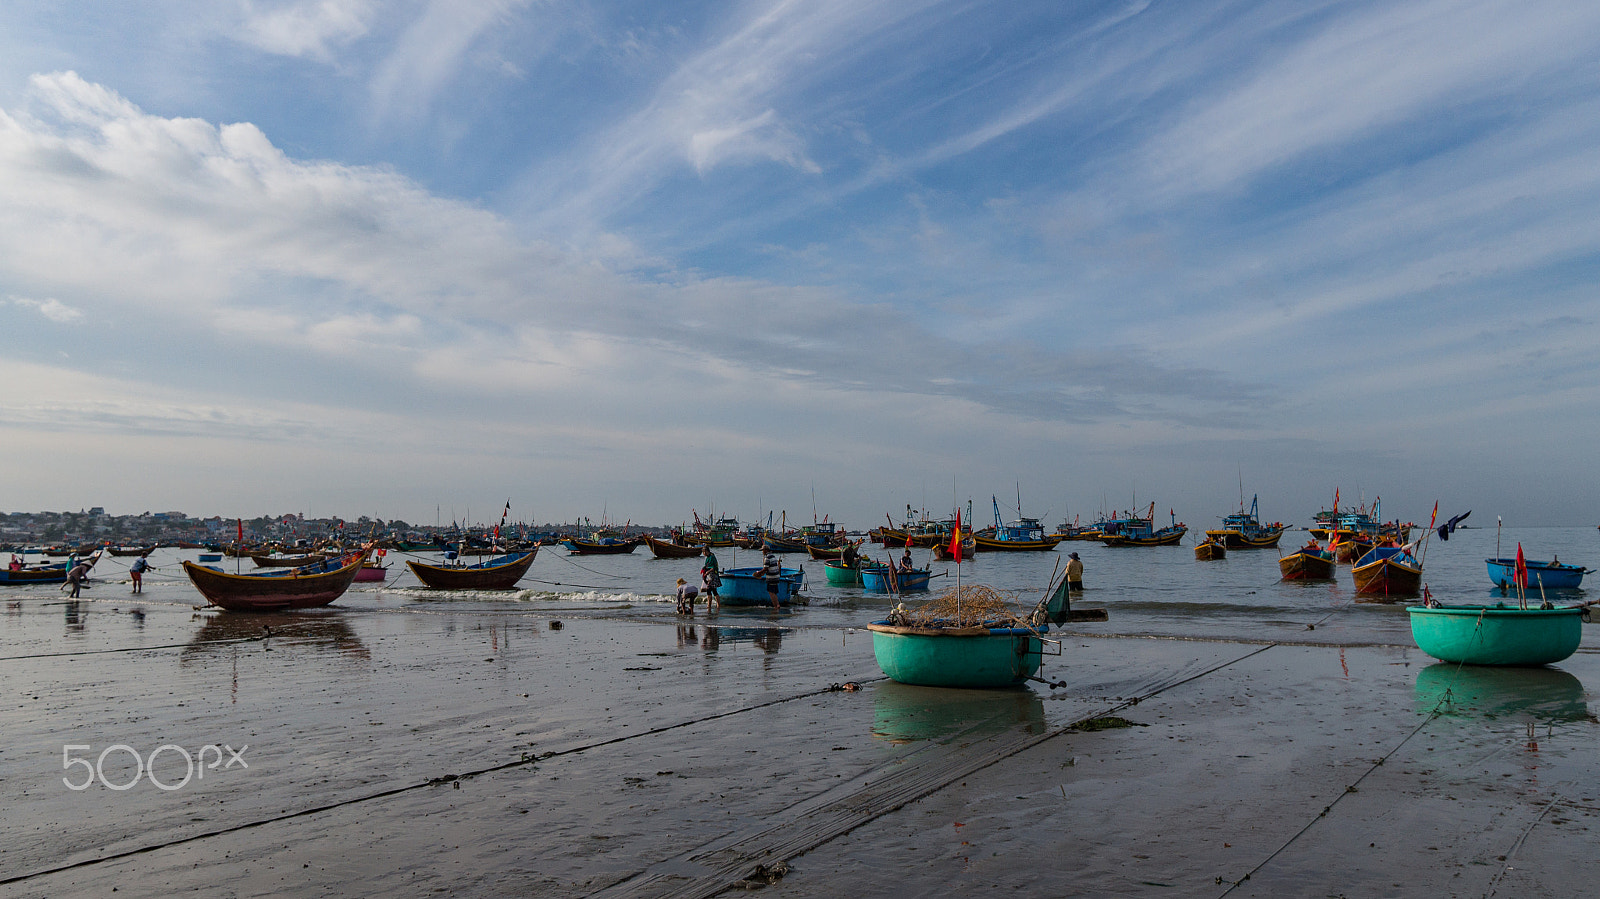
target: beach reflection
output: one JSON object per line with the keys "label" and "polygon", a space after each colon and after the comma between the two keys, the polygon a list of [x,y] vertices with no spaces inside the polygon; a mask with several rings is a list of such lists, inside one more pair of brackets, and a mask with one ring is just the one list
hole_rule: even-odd
{"label": "beach reflection", "polygon": [[370,653],[343,616],[337,613],[311,614],[280,613],[258,614],[228,612],[210,614],[182,652],[183,660],[200,657],[238,645],[229,641],[260,639],[268,646],[309,646],[330,649],[350,658],[369,659]]}
{"label": "beach reflection", "polygon": [[1584,686],[1578,678],[1563,669],[1542,667],[1533,668],[1475,666],[1440,662],[1419,671],[1415,687],[1416,709],[1425,715],[1438,706],[1444,716],[1533,723],[1588,720],[1591,716],[1584,700]]}
{"label": "beach reflection", "polygon": [[706,627],[704,636],[701,641],[701,648],[707,651],[715,651],[725,644],[751,643],[769,654],[776,654],[782,646],[784,630],[776,627]]}
{"label": "beach reflection", "polygon": [[64,603],[64,619],[65,629],[68,636],[81,635],[86,632],[87,621],[84,615],[81,600],[69,600]]}
{"label": "beach reflection", "polygon": [[1032,733],[1043,733],[1045,726],[1043,703],[1035,693],[1025,688],[977,690],[914,686],[888,681],[875,685],[873,736],[896,744],[925,740],[941,740],[957,734],[989,734],[1020,728]]}

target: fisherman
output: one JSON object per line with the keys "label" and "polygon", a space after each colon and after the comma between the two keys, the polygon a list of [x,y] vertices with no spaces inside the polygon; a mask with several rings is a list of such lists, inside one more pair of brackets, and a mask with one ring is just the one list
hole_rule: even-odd
{"label": "fisherman", "polygon": [[1083,591],[1083,565],[1077,552],[1070,552],[1066,572],[1066,577],[1069,591]]}
{"label": "fisherman", "polygon": [[720,569],[719,563],[709,542],[705,549],[705,561],[701,569],[702,583],[702,591],[705,595],[708,614],[711,610],[712,602],[719,602],[719,590],[721,582]]}
{"label": "fisherman", "polygon": [[854,568],[858,566],[859,556],[856,542],[848,542],[844,548],[840,559],[847,568]]}
{"label": "fisherman", "polygon": [[150,568],[149,564],[146,557],[140,555],[129,568],[133,587],[132,592],[136,594],[142,593],[142,574]]}
{"label": "fisherman", "polygon": [[23,564],[19,557],[14,554],[11,554],[9,565],[9,571],[21,571],[23,568]]}
{"label": "fisherman", "polygon": [[782,576],[782,569],[776,554],[769,553],[765,557],[763,566],[757,572],[764,578],[768,595],[774,609],[779,608],[779,586]]}
{"label": "fisherman", "polygon": [[82,584],[89,574],[90,566],[88,562],[78,562],[68,571],[67,580],[71,587],[69,598],[79,598]]}
{"label": "fisherman", "polygon": [[677,603],[676,609],[678,614],[694,615],[694,605],[699,593],[699,588],[686,582],[685,578],[678,578],[677,583],[676,599]]}
{"label": "fisherman", "polygon": [[899,564],[899,571],[902,573],[911,573],[914,569],[914,564],[910,549],[906,549],[903,554]]}

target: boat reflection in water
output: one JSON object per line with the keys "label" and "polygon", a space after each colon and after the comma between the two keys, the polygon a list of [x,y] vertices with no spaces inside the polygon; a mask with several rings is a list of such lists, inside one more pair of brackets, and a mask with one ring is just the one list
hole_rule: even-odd
{"label": "boat reflection in water", "polygon": [[1584,699],[1584,686],[1577,677],[1562,669],[1539,667],[1490,667],[1439,662],[1422,669],[1418,674],[1415,689],[1416,709],[1425,714],[1440,706],[1443,717],[1488,719],[1522,723],[1570,722],[1590,720],[1591,716]]}
{"label": "boat reflection in water", "polygon": [[707,651],[715,651],[725,644],[751,643],[769,654],[776,654],[782,646],[784,629],[775,627],[709,627],[705,627],[705,635],[701,641],[701,648]]}
{"label": "boat reflection in water", "polygon": [[1041,699],[1032,691],[1024,687],[1005,689],[970,689],[915,686],[885,680],[874,685],[874,721],[872,731],[873,737],[897,744],[926,740],[940,740],[960,734],[965,736],[984,735],[1019,729],[1041,734],[1045,728],[1044,710]]}
{"label": "boat reflection in water", "polygon": [[311,647],[331,649],[352,659],[370,659],[370,651],[356,635],[344,615],[337,612],[313,613],[276,612],[272,613],[249,613],[233,612],[226,614],[208,614],[204,623],[183,650],[180,665],[192,660],[197,661],[214,652],[228,651],[239,645],[238,641],[259,640],[269,647]]}

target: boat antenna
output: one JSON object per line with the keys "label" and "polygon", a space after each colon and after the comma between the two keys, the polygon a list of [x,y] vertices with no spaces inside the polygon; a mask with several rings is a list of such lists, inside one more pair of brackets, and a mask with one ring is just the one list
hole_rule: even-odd
{"label": "boat antenna", "polygon": [[1497,515],[1497,533],[1496,556],[1497,560],[1501,558],[1501,535],[1502,521],[1501,516]]}

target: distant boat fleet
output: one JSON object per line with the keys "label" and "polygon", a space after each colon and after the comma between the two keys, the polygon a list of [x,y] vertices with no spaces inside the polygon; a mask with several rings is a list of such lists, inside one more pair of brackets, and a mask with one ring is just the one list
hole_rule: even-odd
{"label": "distant boat fleet", "polygon": [[[1338,564],[1350,564],[1358,603],[1424,599],[1408,609],[1418,647],[1444,661],[1492,665],[1537,665],[1565,659],[1575,651],[1587,605],[1557,608],[1547,593],[1578,589],[1589,568],[1566,563],[1525,559],[1520,544],[1515,558],[1486,558],[1489,581],[1506,595],[1515,590],[1516,605],[1444,605],[1433,600],[1423,582],[1422,546],[1436,529],[1443,540],[1470,511],[1437,528],[1437,513],[1422,541],[1409,542],[1415,524],[1383,521],[1379,505],[1339,511],[1336,492],[1333,510],[1315,514],[1306,544],[1279,556],[1280,575],[1284,581],[1333,581]],[[823,564],[828,584],[893,595],[928,591],[930,569],[870,559],[859,552],[866,540],[887,548],[929,547],[935,559],[962,560],[976,552],[1045,552],[1065,541],[1096,540],[1109,547],[1153,547],[1179,545],[1189,528],[1170,510],[1168,523],[1158,523],[1153,502],[1140,513],[1105,515],[1089,526],[1066,522],[1049,534],[1039,520],[1021,514],[1020,493],[1016,518],[1006,521],[992,496],[993,524],[970,533],[962,528],[960,514],[939,521],[911,515],[855,538],[827,517],[804,526],[747,525],[724,517],[670,530],[665,537],[600,525],[558,539],[572,555],[628,554],[645,545],[658,559],[687,559],[727,546],[778,554],[806,553]],[[910,683],[979,686],[1019,683],[1036,673],[1039,634],[1072,615],[1063,579],[1031,619],[947,628],[888,620],[871,625],[879,660],[887,675]],[[386,580],[385,548],[372,541],[356,549],[285,552],[246,547],[242,541],[230,547],[206,547],[199,561],[181,563],[195,587],[212,604],[224,610],[258,612],[312,608],[332,604],[356,582]],[[389,544],[405,551],[441,551],[440,561],[408,560],[406,566],[425,587],[438,590],[511,590],[527,574],[540,545],[502,541],[495,535],[426,544]],[[74,569],[90,570],[103,557],[146,557],[156,546],[89,546],[29,549],[0,570],[0,585],[65,584]],[[1193,548],[1197,560],[1222,560],[1233,550],[1277,548],[1288,525],[1260,520],[1258,496],[1245,505],[1241,504]],[[766,568],[735,568],[722,571],[721,604],[756,606],[772,602]],[[804,569],[778,566],[778,605],[803,602]],[[250,558],[254,569],[227,572],[216,564],[224,554]],[[1093,610],[1076,620],[1104,620],[1104,610]],[[26,561],[30,553],[61,561]],[[466,556],[490,557],[468,564]],[[963,671],[969,653],[974,669]]]}

